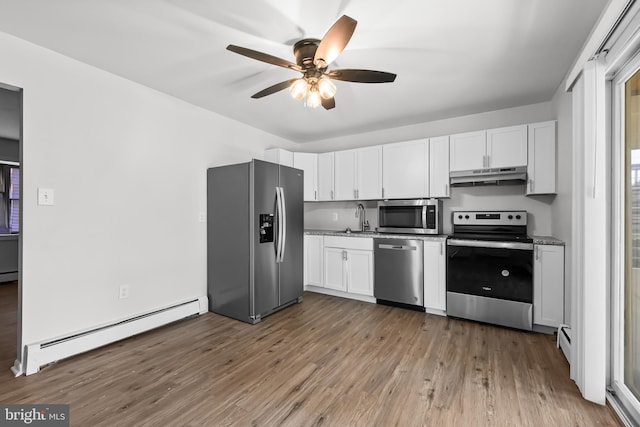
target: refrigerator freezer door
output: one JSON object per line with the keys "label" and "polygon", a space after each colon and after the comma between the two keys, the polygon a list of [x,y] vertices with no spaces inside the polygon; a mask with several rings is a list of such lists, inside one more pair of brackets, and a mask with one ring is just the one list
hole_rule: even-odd
{"label": "refrigerator freezer door", "polygon": [[250,230],[248,226],[250,215],[249,204],[250,172],[249,163],[208,169],[207,192],[207,222],[208,294],[210,311],[244,321],[251,322],[249,308],[250,278]]}
{"label": "refrigerator freezer door", "polygon": [[[250,305],[253,317],[269,313],[279,306],[278,271],[276,261],[277,237],[270,243],[260,243],[259,231],[260,227],[259,219],[261,214],[276,214],[276,188],[278,184],[278,164],[260,161],[253,161],[253,188],[249,200],[253,200],[253,205],[250,210],[253,214],[251,227],[253,228],[252,239],[254,261],[252,274],[253,278],[253,291],[251,296]],[[277,214],[274,222],[278,222]],[[280,232],[276,229],[276,234]]]}
{"label": "refrigerator freezer door", "polygon": [[283,219],[285,226],[283,233],[283,240],[281,262],[279,263],[280,289],[279,305],[290,303],[303,296],[303,234],[304,230],[303,177],[303,171],[285,166],[280,166],[280,184],[285,213]]}

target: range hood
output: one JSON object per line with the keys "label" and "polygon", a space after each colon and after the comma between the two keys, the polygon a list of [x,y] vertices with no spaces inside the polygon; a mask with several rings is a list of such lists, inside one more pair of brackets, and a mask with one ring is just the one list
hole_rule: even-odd
{"label": "range hood", "polygon": [[450,186],[456,186],[494,185],[521,184],[525,184],[527,179],[527,167],[524,166],[509,168],[499,168],[481,169],[462,171],[455,171],[450,173]]}

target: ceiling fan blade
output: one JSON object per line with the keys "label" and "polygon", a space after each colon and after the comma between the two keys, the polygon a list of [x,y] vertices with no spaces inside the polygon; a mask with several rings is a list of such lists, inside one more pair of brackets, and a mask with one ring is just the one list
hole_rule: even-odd
{"label": "ceiling fan blade", "polygon": [[362,83],[383,83],[392,82],[396,79],[396,74],[386,72],[370,70],[350,69],[335,69],[326,74],[329,78],[337,80]]}
{"label": "ceiling fan blade", "polygon": [[287,88],[291,86],[292,83],[299,79],[292,79],[285,81],[274,85],[262,90],[251,96],[251,98],[258,99],[272,94]]}
{"label": "ceiling fan blade", "polygon": [[261,61],[267,63],[278,66],[291,69],[297,71],[302,71],[301,67],[291,62],[284,59],[273,56],[265,53],[242,47],[234,45],[228,45],[227,50],[234,52],[247,57]]}
{"label": "ceiling fan blade", "polygon": [[321,102],[322,106],[327,110],[329,110],[335,108],[335,99],[333,96],[332,98],[326,99],[323,98]]}
{"label": "ceiling fan blade", "polygon": [[314,64],[319,68],[326,68],[344,49],[354,33],[358,21],[346,15],[344,15],[337,20],[324,36],[319,44],[314,57]]}

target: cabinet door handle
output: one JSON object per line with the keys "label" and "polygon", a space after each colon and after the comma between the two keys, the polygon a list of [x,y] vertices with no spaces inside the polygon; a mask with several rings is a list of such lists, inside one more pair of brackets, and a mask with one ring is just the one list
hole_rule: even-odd
{"label": "cabinet door handle", "polygon": [[384,198],[384,187],[382,187],[382,198]]}
{"label": "cabinet door handle", "polygon": [[317,190],[314,190],[314,200],[317,200]]}
{"label": "cabinet door handle", "polygon": [[486,155],[483,155],[483,168],[486,168]]}
{"label": "cabinet door handle", "polygon": [[443,252],[444,242],[441,242],[440,247],[440,255],[443,255]]}
{"label": "cabinet door handle", "polygon": [[332,189],[330,193],[331,193],[331,200],[335,199],[334,198],[334,192]]}
{"label": "cabinet door handle", "polygon": [[450,196],[449,191],[450,191],[448,182],[446,185],[445,183],[445,194],[447,197]]}
{"label": "cabinet door handle", "polygon": [[539,260],[539,246],[536,245],[535,250],[535,256],[536,260]]}
{"label": "cabinet door handle", "polygon": [[485,167],[490,168],[491,164],[491,156],[489,155],[485,156],[487,157],[487,166]]}

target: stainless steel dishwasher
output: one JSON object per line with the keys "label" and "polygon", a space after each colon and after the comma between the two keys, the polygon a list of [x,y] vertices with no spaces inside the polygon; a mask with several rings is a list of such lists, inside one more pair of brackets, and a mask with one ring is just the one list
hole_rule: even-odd
{"label": "stainless steel dishwasher", "polygon": [[416,309],[424,310],[424,299],[423,248],[423,240],[375,238],[374,243],[374,295],[379,303],[390,303]]}

